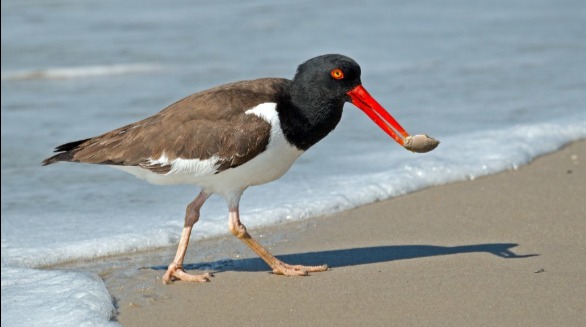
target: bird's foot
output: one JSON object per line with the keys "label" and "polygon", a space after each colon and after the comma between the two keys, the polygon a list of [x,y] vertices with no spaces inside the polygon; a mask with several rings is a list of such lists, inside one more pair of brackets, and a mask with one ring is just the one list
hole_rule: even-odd
{"label": "bird's foot", "polygon": [[166,285],[176,280],[180,280],[188,282],[209,282],[211,277],[213,277],[213,275],[209,273],[206,273],[198,275],[190,274],[185,272],[182,267],[172,262],[169,266],[167,271],[163,277],[163,281]]}
{"label": "bird's foot", "polygon": [[322,272],[328,270],[328,265],[314,266],[290,265],[279,261],[273,268],[273,272],[274,274],[290,276],[307,276],[311,272]]}

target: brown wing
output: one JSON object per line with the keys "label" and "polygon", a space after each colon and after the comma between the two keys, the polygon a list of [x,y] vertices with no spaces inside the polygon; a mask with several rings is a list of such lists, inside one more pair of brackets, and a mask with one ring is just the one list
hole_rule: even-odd
{"label": "brown wing", "polygon": [[283,79],[270,78],[238,82],[224,85],[194,94],[175,103],[153,116],[93,138],[69,143],[57,147],[55,152],[60,152],[42,162],[46,165],[59,161],[66,161],[99,164],[134,166],[140,166],[158,173],[168,173],[170,166],[153,165],[151,160],[156,160],[164,154],[170,160],[178,158],[204,160],[214,156],[220,157],[220,171],[243,164],[265,149],[269,141],[271,125],[256,115],[245,114],[246,111],[262,103],[277,101],[277,94],[290,81]]}

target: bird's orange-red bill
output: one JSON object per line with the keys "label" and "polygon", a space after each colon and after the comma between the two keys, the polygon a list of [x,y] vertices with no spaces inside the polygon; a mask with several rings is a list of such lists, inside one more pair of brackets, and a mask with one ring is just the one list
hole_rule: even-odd
{"label": "bird's orange-red bill", "polygon": [[403,146],[405,142],[405,138],[409,136],[409,135],[401,125],[370,95],[362,85],[358,85],[347,93],[350,97],[354,105],[363,111],[384,131],[389,135],[398,143]]}

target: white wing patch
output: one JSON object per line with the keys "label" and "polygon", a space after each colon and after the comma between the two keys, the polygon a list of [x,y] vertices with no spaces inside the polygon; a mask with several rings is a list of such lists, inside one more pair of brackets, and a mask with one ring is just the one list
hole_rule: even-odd
{"label": "white wing patch", "polygon": [[185,159],[177,158],[171,162],[171,169],[166,175],[183,174],[197,176],[211,175],[215,174],[218,170],[219,166],[218,161],[221,159],[217,156],[213,156],[210,158],[205,160],[193,159]]}
{"label": "white wing patch", "polygon": [[155,159],[149,158],[148,160],[148,164],[151,165],[155,165],[166,166],[170,164],[168,158],[164,152],[163,152],[160,158],[159,159]]}
{"label": "white wing patch", "polygon": [[215,155],[208,159],[203,160],[197,159],[186,159],[178,158],[170,161],[169,159],[163,151],[162,156],[157,159],[149,158],[148,161],[149,165],[171,166],[170,171],[164,175],[184,174],[193,176],[212,175],[216,173],[219,166],[218,161],[221,159]]}

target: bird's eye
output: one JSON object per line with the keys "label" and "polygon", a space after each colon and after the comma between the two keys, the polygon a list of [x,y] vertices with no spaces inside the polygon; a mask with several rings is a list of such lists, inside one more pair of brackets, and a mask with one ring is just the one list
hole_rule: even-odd
{"label": "bird's eye", "polygon": [[342,70],[337,68],[333,70],[332,70],[330,74],[334,79],[338,79],[339,80],[344,78],[344,74]]}

